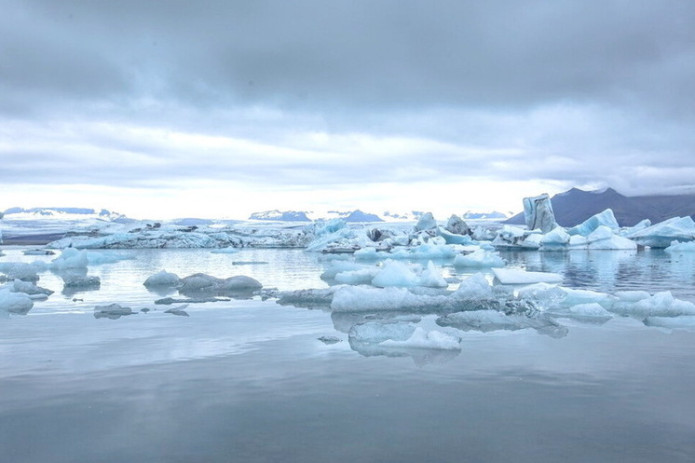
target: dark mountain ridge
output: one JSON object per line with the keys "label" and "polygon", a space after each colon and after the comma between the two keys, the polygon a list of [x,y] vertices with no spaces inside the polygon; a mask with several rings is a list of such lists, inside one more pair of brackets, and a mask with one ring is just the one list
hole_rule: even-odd
{"label": "dark mountain ridge", "polygon": [[[611,188],[595,191],[585,191],[577,188],[573,188],[565,192],[552,196],[551,201],[556,220],[559,225],[566,227],[570,227],[581,223],[590,217],[607,209],[612,209],[620,226],[632,226],[644,219],[648,219],[654,224],[676,216],[690,216],[695,218],[695,194],[677,195],[654,195],[627,197]],[[525,224],[523,212],[509,219],[504,223],[513,224]]]}

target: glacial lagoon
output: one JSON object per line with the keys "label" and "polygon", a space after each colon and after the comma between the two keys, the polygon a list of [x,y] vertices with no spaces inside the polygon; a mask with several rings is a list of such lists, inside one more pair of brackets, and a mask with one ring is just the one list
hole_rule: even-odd
{"label": "glacial lagoon", "polygon": [[[42,271],[38,285],[56,292],[24,314],[0,318],[0,444],[3,460],[15,462],[171,462],[212,461],[265,462],[290,461],[313,462],[483,462],[692,461],[695,455],[695,330],[687,322],[674,327],[646,326],[643,317],[615,315],[606,321],[557,318],[563,330],[550,335],[535,329],[460,330],[440,326],[434,313],[333,312],[319,304],[279,304],[272,292],[190,305],[182,309],[188,316],[164,312],[175,305],[154,304],[156,300],[177,295],[175,290],[151,292],[142,285],[146,278],[164,269],[185,276],[199,272],[220,277],[246,275],[259,280],[267,290],[287,291],[328,288],[332,282],[320,277],[336,258],[297,249],[243,249],[233,253],[214,253],[207,249],[136,249],[93,252],[118,254],[123,260],[88,267],[88,274],[101,278],[99,288],[65,289],[59,273]],[[676,299],[695,303],[695,253],[675,255],[651,249],[633,251],[500,252],[510,268],[562,274],[562,287],[613,294],[622,291],[671,292]],[[459,349],[367,346],[349,340],[350,327],[363,322],[388,322],[390,318],[459,336]],[[444,260],[434,262],[452,287],[478,271],[492,280],[490,269],[461,269]],[[136,314],[115,318],[95,318],[93,307],[113,303],[131,307]],[[27,256],[24,247],[5,246],[0,262],[50,260],[56,256]]]}

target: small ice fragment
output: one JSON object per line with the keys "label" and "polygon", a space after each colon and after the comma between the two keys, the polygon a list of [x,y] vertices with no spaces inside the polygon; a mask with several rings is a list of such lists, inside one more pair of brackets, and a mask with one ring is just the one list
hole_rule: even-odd
{"label": "small ice fragment", "polygon": [[521,284],[546,283],[559,283],[563,281],[563,276],[557,273],[541,272],[530,272],[518,269],[500,268],[493,268],[492,270],[497,280],[502,284]]}

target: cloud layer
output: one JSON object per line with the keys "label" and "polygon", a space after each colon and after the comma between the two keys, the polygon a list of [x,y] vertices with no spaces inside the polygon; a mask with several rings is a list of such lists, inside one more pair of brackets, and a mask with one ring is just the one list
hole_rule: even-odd
{"label": "cloud layer", "polygon": [[[313,1],[198,2],[2,1],[0,52],[0,181],[5,201],[19,199],[24,189],[67,191],[67,185],[103,186],[105,191],[136,191],[161,205],[167,191],[188,184],[187,195],[210,194],[209,185],[257,193],[256,207],[275,207],[282,192],[321,191],[324,198],[366,208],[364,190],[382,198],[380,205],[404,208],[409,186],[476,184],[490,200],[477,206],[506,207],[493,193],[507,183],[531,194],[577,186],[612,186],[628,194],[682,191],[692,187],[695,108],[695,5],[691,2],[614,2]],[[452,192],[430,208],[466,208],[465,199]],[[289,195],[299,208],[313,207],[316,198]]]}

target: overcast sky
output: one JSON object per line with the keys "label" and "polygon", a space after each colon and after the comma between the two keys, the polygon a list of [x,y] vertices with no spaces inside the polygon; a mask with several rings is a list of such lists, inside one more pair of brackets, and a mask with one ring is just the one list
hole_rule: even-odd
{"label": "overcast sky", "polygon": [[561,192],[572,187],[595,188],[611,186],[626,195],[695,191],[695,1],[482,1],[326,0],[304,1],[60,1],[0,0],[0,207],[76,206],[114,209],[135,217],[219,216],[245,218],[250,212],[268,209],[320,210],[361,208],[368,212],[430,210],[441,217],[470,210],[520,210],[522,196]]}

